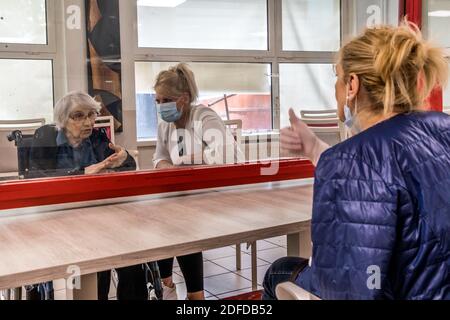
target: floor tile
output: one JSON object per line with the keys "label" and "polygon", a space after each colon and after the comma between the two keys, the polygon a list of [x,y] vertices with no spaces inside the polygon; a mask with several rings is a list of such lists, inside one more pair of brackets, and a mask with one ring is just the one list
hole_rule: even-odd
{"label": "floor tile", "polygon": [[286,247],[287,245],[287,236],[278,236],[280,237],[275,237],[264,240],[267,241],[271,243],[276,244],[276,245]]}
{"label": "floor tile", "polygon": [[181,270],[180,270],[177,272],[174,271],[172,275],[173,277],[173,282],[176,284],[185,282],[184,281],[184,277],[182,275]]}
{"label": "floor tile", "polygon": [[[233,255],[232,257],[220,258],[221,259],[212,260],[215,264],[219,264],[218,265],[231,271],[236,271],[236,259]],[[242,269],[250,268],[251,266],[251,257],[249,254],[243,253],[241,255],[241,263]],[[268,264],[268,262],[260,259],[258,257],[257,262],[257,266],[260,266]]]}
{"label": "floor tile", "polygon": [[[279,246],[275,244],[264,240],[261,240],[257,241],[257,251],[269,249],[278,247]],[[242,243],[241,246],[241,250],[242,252],[251,253],[251,248],[250,246],[247,250],[247,245],[246,243]]]}
{"label": "floor tile", "polygon": [[[270,266],[270,264],[268,264],[264,266],[257,267],[257,281],[258,285],[262,285],[266,272]],[[247,269],[245,269],[238,271],[234,272],[237,274],[251,281],[252,277],[251,272],[251,268]]]}
{"label": "floor tile", "polygon": [[176,284],[176,288],[178,300],[185,300],[187,296],[187,292],[186,285],[183,281],[182,283]]}
{"label": "floor tile", "polygon": [[203,263],[204,267],[204,278],[205,278],[222,274],[230,272],[229,270],[218,265],[211,261],[207,261]]}
{"label": "floor tile", "polygon": [[257,256],[258,258],[266,261],[272,263],[278,259],[282,257],[286,257],[287,255],[287,250],[284,248],[280,247],[276,248],[265,250],[258,252]]}
{"label": "floor tile", "polygon": [[251,287],[251,282],[248,280],[236,274],[232,273],[227,273],[225,274],[219,275],[207,278],[204,280],[206,290],[216,296],[232,291],[239,290]]}
{"label": "floor tile", "polygon": [[209,250],[203,252],[203,257],[208,260],[214,260],[219,258],[235,256],[237,254],[236,253],[235,249],[234,249],[229,246],[226,247]]}

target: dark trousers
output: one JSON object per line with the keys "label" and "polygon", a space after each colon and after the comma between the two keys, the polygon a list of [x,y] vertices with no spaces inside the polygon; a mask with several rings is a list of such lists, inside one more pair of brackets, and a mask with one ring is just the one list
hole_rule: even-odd
{"label": "dark trousers", "polygon": [[[200,291],[203,291],[204,287],[203,280],[203,257],[201,252],[199,253],[176,257],[178,262],[184,278],[186,283],[187,291],[188,293],[192,293]],[[163,279],[167,278],[172,276],[174,258],[167,259],[158,261],[158,265],[161,277]]]}
{"label": "dark trousers", "polygon": [[303,258],[295,257],[285,257],[276,261],[270,266],[265,275],[263,284],[264,290],[262,297],[262,300],[276,300],[276,293],[275,289],[278,284],[289,281],[294,282],[298,275],[308,264],[308,260]]}
{"label": "dark trousers", "polygon": [[[117,298],[119,300],[147,300],[148,296],[145,272],[142,264],[129,267],[115,269],[118,275]],[[108,300],[108,294],[110,289],[111,271],[97,272],[98,298],[100,300]]]}

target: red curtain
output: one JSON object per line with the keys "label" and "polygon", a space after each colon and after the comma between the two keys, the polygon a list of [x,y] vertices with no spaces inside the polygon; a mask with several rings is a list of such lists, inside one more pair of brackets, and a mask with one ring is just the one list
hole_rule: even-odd
{"label": "red curtain", "polygon": [[[413,22],[419,26],[419,28],[422,28],[422,0],[399,0],[399,6],[400,20],[406,15],[409,21]],[[435,88],[427,99],[427,108],[430,110],[439,111],[443,111],[443,95],[442,88],[439,87]]]}

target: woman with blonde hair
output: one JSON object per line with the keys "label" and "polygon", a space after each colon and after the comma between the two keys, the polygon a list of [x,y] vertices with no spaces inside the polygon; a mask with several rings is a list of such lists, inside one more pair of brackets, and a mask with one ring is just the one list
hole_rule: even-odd
{"label": "woman with blonde hair", "polygon": [[450,299],[450,116],[440,112],[427,112],[423,110],[424,101],[436,85],[444,86],[448,75],[448,66],[442,50],[423,40],[416,25],[404,22],[400,27],[383,26],[368,30],[344,46],[340,51],[337,63],[336,97],[339,116],[352,131],[353,137],[331,148],[319,139],[290,110],[291,127],[281,130],[281,147],[310,159],[316,165],[312,225],[313,256],[310,260],[289,257],[276,261],[267,272],[264,281],[264,299],[276,299],[275,288],[280,282],[291,281],[323,299]]}
{"label": "woman with blonde hair", "polygon": [[[162,120],[158,126],[158,136],[156,150],[153,160],[155,169],[173,168],[177,166],[201,164],[212,165],[216,164],[235,163],[242,160],[242,155],[232,135],[226,128],[223,121],[215,111],[205,106],[195,104],[199,94],[194,75],[186,63],[181,63],[159,73],[154,87],[156,94],[155,98],[158,112]],[[188,300],[199,300],[204,299],[203,277],[203,263],[202,252],[185,256],[177,257],[178,262],[186,282]],[[158,262],[164,289],[163,295],[164,299],[177,299],[176,287],[172,279],[173,258]]]}

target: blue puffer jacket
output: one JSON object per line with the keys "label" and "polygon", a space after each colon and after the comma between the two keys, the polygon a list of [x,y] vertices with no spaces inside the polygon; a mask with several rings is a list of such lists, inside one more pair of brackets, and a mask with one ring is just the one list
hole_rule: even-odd
{"label": "blue puffer jacket", "polygon": [[434,112],[417,112],[407,115],[398,115],[371,128],[323,153],[316,169],[312,226],[313,254],[311,265],[298,276],[296,283],[324,299],[450,299],[450,115]]}

